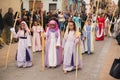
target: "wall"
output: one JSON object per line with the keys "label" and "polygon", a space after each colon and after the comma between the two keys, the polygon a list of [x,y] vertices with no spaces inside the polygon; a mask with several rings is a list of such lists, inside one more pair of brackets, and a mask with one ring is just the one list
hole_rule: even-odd
{"label": "wall", "polygon": [[86,12],[89,13],[90,11],[90,0],[84,0],[86,3],[86,10],[87,8]]}
{"label": "wall", "polygon": [[57,9],[62,10],[62,0],[59,0],[56,2],[57,1],[53,2],[53,0],[42,0],[43,2],[43,9],[47,11],[48,13],[49,9],[49,4],[52,3],[56,3],[57,5]]}
{"label": "wall", "polygon": [[20,7],[19,9],[20,4],[20,0],[0,0],[0,8],[2,8],[2,13],[3,15],[7,12],[9,7],[12,7],[14,11],[15,14],[16,11],[20,11]]}
{"label": "wall", "polygon": [[29,0],[22,0],[23,2],[23,9],[29,10]]}

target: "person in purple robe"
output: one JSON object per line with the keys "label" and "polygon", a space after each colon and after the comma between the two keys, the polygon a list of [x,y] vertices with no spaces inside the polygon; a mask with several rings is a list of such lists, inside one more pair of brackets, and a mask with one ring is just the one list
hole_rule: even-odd
{"label": "person in purple robe", "polygon": [[46,32],[46,42],[45,57],[45,66],[50,68],[54,68],[58,66],[62,63],[62,59],[61,48],[60,33],[60,30],[59,30],[57,22],[55,20],[51,20],[48,24],[48,28]]}

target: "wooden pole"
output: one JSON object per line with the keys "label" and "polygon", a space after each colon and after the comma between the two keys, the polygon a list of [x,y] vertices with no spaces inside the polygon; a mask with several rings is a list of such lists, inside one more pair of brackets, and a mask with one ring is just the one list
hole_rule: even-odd
{"label": "wooden pole", "polygon": [[[78,65],[79,67],[78,63],[78,59],[79,61],[78,57],[80,53],[79,49],[80,51],[80,44],[76,44],[76,49],[77,47],[76,51],[77,49],[76,54],[76,69],[75,80],[78,80],[78,67],[79,69]],[[79,35],[81,34],[78,30],[76,33],[76,38],[81,36]]]}
{"label": "wooden pole", "polygon": [[71,8],[72,12],[72,16],[74,16],[74,9],[73,11],[74,7],[74,3],[72,3]]}
{"label": "wooden pole", "polygon": [[77,43],[77,47],[76,60],[76,79],[75,80],[79,79],[78,78],[78,60],[79,48],[78,50],[79,46]]}
{"label": "wooden pole", "polygon": [[99,6],[100,0],[98,0],[97,5],[96,16],[98,15]]}
{"label": "wooden pole", "polygon": [[30,29],[31,30],[33,19],[32,21],[34,12],[35,4],[36,0],[33,1],[33,7],[32,5],[33,10],[32,8],[32,14],[30,20],[30,27],[29,25]]}
{"label": "wooden pole", "polygon": [[[94,52],[94,39],[95,39],[95,32],[94,31],[95,28],[94,27],[95,27],[95,23],[92,23],[91,27],[92,27],[92,29],[90,33],[91,33],[91,43],[90,43],[91,44],[91,52]],[[99,7],[99,1],[97,5],[97,10],[98,10]],[[96,11],[96,13],[95,12],[96,16],[97,16],[98,13],[98,11]],[[92,12],[93,12],[93,6],[92,6]],[[94,5],[95,5],[96,0],[95,0]],[[97,13],[97,14],[96,13]]]}
{"label": "wooden pole", "polygon": [[[44,50],[45,46],[44,35],[44,30],[42,33],[42,69],[44,72],[44,52],[45,48]],[[42,17],[42,27],[43,25],[43,15]]]}
{"label": "wooden pole", "polygon": [[[76,71],[75,76],[75,80],[78,80],[78,58],[79,54],[78,56],[79,53],[81,58],[83,57],[82,56],[79,50],[80,48],[80,44],[77,44],[76,47],[77,48],[76,51],[77,49],[76,54]],[[79,29],[76,33],[76,36],[79,37],[80,35]],[[76,11],[79,12],[78,7],[77,5]],[[77,3],[76,2],[76,4],[77,4]],[[81,60],[82,60],[83,59],[81,59]]]}
{"label": "wooden pole", "polygon": [[[44,34],[44,30],[42,33],[42,71],[44,71],[45,65],[44,67],[44,63],[45,51],[45,45]],[[42,26],[43,30],[44,29],[43,26],[43,12],[41,8],[41,14]],[[42,0],[41,1],[42,3]]]}
{"label": "wooden pole", "polygon": [[[33,1],[33,7],[32,5],[33,10],[32,8],[32,14],[30,20],[30,24],[29,22],[30,25],[29,26],[31,31],[32,29],[33,17],[34,12],[35,8],[36,0]],[[31,53],[33,54],[33,46],[31,44]],[[31,42],[32,44],[32,36],[31,38]]]}
{"label": "wooden pole", "polygon": [[[12,43],[13,33],[11,33],[10,39],[10,43],[8,47],[6,58],[5,67],[6,70],[8,66],[8,61],[10,53],[11,43]],[[13,26],[15,29],[16,24],[19,14],[17,12],[16,18],[15,16],[15,21]],[[22,0],[19,7],[20,10],[22,4]]]}
{"label": "wooden pole", "polygon": [[[94,52],[94,44],[93,46],[95,37],[95,31],[92,30],[96,28],[95,27],[96,22],[93,26],[91,33],[92,34],[91,39],[92,39],[91,42],[91,51]],[[96,13],[96,19],[97,17],[99,8],[100,2],[100,0],[98,0],[97,5],[97,9],[95,15]]]}

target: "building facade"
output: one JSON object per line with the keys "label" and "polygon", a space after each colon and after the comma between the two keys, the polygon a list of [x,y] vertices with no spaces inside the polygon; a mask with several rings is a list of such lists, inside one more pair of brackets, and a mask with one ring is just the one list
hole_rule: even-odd
{"label": "building facade", "polygon": [[90,13],[91,12],[90,9],[91,11],[90,7],[91,9],[90,4],[90,0],[84,0],[86,4],[86,13]]}
{"label": "building facade", "polygon": [[12,7],[10,8],[13,8],[15,14],[16,11],[20,12],[21,10],[20,6],[21,8],[20,4],[21,6],[21,0],[3,0],[1,1],[0,2],[0,8],[2,8],[2,12],[3,16],[8,10],[8,8]]}
{"label": "building facade", "polygon": [[[43,5],[43,10],[46,10],[48,12],[49,11],[53,11],[57,9],[59,9],[61,12],[62,8],[62,2],[63,0],[37,0],[36,1],[35,5],[36,3],[35,8],[35,9],[40,8],[40,5],[41,1],[42,1]],[[29,9],[32,9],[33,1],[34,0],[30,0],[28,1],[29,5]],[[25,7],[27,7],[26,5],[24,8],[27,9]]]}

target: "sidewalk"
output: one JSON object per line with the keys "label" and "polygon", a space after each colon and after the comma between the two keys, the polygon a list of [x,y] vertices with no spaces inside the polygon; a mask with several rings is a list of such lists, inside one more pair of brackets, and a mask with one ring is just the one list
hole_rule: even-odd
{"label": "sidewalk", "polygon": [[106,55],[106,57],[103,65],[102,68],[100,75],[100,80],[117,80],[113,78],[109,75],[109,72],[111,68],[113,62],[115,58],[119,58],[120,56],[120,46],[116,44],[118,43],[116,41],[114,38],[111,43],[110,47]]}

